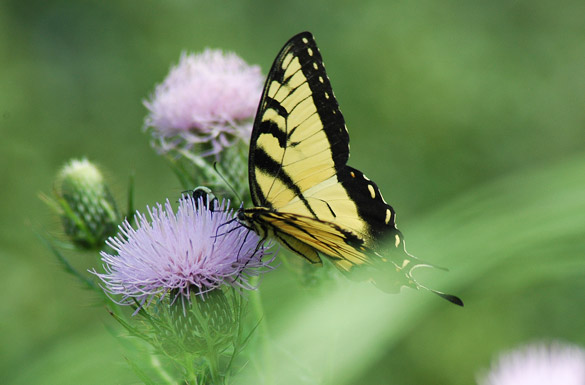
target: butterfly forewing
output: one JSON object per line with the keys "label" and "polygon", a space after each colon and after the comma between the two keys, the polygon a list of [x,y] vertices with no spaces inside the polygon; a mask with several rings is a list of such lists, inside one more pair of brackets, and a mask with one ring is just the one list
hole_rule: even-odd
{"label": "butterfly forewing", "polygon": [[[349,155],[349,138],[343,117],[339,110],[323,65],[321,56],[311,33],[305,32],[294,37],[285,45],[277,57],[269,73],[255,121],[251,141],[249,163],[249,177],[254,205],[275,208],[282,207],[295,198],[303,200],[305,191],[335,175],[345,164]],[[316,214],[309,204],[304,204],[303,213],[313,216]]]}

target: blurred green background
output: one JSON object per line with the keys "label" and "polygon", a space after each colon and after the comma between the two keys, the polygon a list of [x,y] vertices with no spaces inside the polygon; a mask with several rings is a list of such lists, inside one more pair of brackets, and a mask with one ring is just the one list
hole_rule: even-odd
{"label": "blurred green background", "polygon": [[[56,170],[71,157],[86,156],[103,167],[116,194],[123,203],[128,175],[136,174],[136,208],[179,195],[182,188],[163,160],[155,154],[141,129],[146,111],[142,103],[184,51],[199,51],[206,47],[229,49],[266,71],[283,43],[296,32],[309,29],[315,35],[351,134],[351,165],[365,171],[379,186],[398,213],[398,223],[414,255],[450,268],[450,272],[421,272],[419,279],[432,287],[462,296],[467,306],[459,309],[427,293],[404,289],[401,295],[385,295],[369,285],[342,281],[333,287],[306,288],[294,274],[282,267],[265,276],[261,286],[274,354],[264,364],[264,383],[355,384],[470,384],[498,352],[535,340],[560,339],[585,346],[585,3],[581,1],[416,1],[390,0],[289,2],[265,1],[4,1],[0,3],[0,127],[1,187],[0,248],[2,302],[0,320],[0,382],[4,384],[129,384],[139,382],[125,361],[125,350],[108,329],[116,327],[103,307],[61,269],[33,232],[57,229],[58,221],[38,198],[39,191],[50,193]],[[240,376],[241,383],[261,383],[249,369]]]}

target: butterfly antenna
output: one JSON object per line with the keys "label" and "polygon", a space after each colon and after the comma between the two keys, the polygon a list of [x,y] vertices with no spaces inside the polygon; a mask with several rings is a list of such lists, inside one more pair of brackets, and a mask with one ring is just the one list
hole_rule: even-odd
{"label": "butterfly antenna", "polygon": [[232,185],[232,184],[228,182],[228,181],[219,170],[217,162],[213,162],[213,167],[216,172],[222,180],[229,188],[234,194],[235,197],[241,202],[243,202],[243,200],[241,196],[240,196]]}

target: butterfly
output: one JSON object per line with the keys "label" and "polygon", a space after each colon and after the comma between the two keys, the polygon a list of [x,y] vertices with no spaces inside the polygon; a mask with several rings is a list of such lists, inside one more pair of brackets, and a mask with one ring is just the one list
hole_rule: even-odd
{"label": "butterfly", "polygon": [[[291,38],[284,46],[276,58],[268,75],[253,126],[249,152],[249,183],[253,207],[238,210],[237,220],[264,238],[271,237],[313,264],[322,265],[320,254],[328,257],[339,270],[348,273],[358,267],[365,271],[365,277],[384,289],[395,291],[401,287],[426,288],[415,280],[412,273],[417,267],[428,266],[406,252],[403,236],[396,226],[394,209],[385,202],[376,184],[358,170],[347,165],[349,154],[349,134],[325,70],[320,52],[311,33],[303,32]],[[430,290],[451,302],[462,306],[463,302],[458,297]],[[388,254],[382,254],[382,245],[391,244]]]}

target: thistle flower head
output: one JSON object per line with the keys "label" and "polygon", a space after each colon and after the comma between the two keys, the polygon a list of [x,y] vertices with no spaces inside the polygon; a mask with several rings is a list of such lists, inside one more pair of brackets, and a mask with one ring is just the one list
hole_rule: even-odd
{"label": "thistle flower head", "polygon": [[168,199],[164,206],[160,204],[148,209],[148,215],[137,213],[136,217],[137,225],[134,229],[127,220],[119,227],[120,233],[106,242],[116,253],[101,252],[105,270],[104,274],[94,273],[105,283],[105,289],[108,293],[122,296],[120,303],[133,303],[133,298],[142,303],[157,295],[172,291],[190,299],[191,292],[204,293],[225,284],[244,289],[254,289],[247,279],[264,271],[271,259],[264,262],[263,257],[269,254],[264,246],[259,246],[259,237],[233,220],[233,210],[229,210],[229,201],[210,208],[209,203],[197,202],[190,196],[183,196],[175,213]]}
{"label": "thistle flower head", "polygon": [[585,385],[585,350],[576,346],[555,343],[553,344],[537,344],[529,345],[521,349],[502,355],[492,367],[490,371],[477,381],[481,385]]}
{"label": "thistle flower head", "polygon": [[44,198],[60,214],[66,235],[78,246],[90,249],[98,249],[102,247],[106,238],[113,234],[120,221],[120,216],[115,201],[105,183],[102,173],[93,163],[84,158],[70,160],[61,170],[56,180],[55,199]]}
{"label": "thistle flower head", "polygon": [[230,146],[234,139],[249,139],[251,131],[251,120],[254,116],[260,99],[263,81],[259,66],[249,65],[233,53],[224,53],[219,50],[208,49],[199,55],[183,53],[177,65],[171,69],[165,80],[157,86],[152,96],[144,102],[149,111],[144,126],[152,128],[155,144],[159,151],[164,152],[178,148],[189,148],[198,143],[208,144],[210,148],[207,154],[218,153],[222,148]]}

